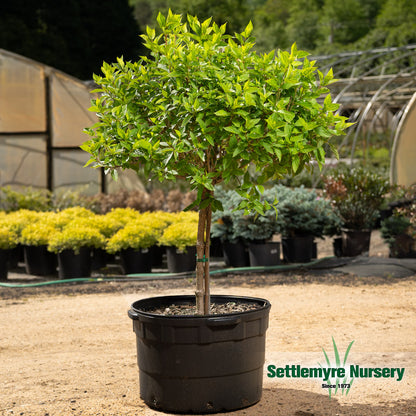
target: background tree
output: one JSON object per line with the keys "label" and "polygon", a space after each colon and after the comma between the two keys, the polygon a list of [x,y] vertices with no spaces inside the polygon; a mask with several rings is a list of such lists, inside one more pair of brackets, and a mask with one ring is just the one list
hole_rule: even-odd
{"label": "background tree", "polygon": [[104,60],[114,60],[118,56],[123,55],[128,59],[136,59],[138,55],[144,51],[139,38],[140,29],[134,18],[132,9],[125,0],[115,2],[111,0],[67,0],[59,3],[53,0],[15,0],[11,2],[2,2],[0,6],[0,47],[50,65],[82,79],[91,79],[94,72],[98,74]]}
{"label": "background tree", "polygon": [[287,30],[287,23],[290,15],[289,8],[292,0],[268,0],[254,11],[254,18],[255,28],[253,34],[256,38],[256,42],[255,49],[260,52],[270,51],[275,48],[287,49],[292,44],[289,40]]}
{"label": "background tree", "polygon": [[287,30],[287,36],[292,42],[295,41],[300,48],[310,51],[317,49],[324,41],[319,29],[319,23],[321,14],[319,9],[322,7],[321,0],[297,0],[290,3],[288,23],[286,30]]}
{"label": "background tree", "polygon": [[357,44],[357,48],[369,48],[387,46],[401,46],[409,44],[416,43],[416,2],[413,0],[387,0],[380,9],[380,12],[377,14],[375,26],[368,35],[362,38]]}

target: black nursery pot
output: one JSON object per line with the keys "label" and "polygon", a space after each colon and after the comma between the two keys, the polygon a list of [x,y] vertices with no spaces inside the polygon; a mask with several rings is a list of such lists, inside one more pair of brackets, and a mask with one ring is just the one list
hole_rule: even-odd
{"label": "black nursery pot", "polygon": [[57,257],[55,253],[48,251],[46,245],[42,245],[38,246],[23,246],[24,254],[25,268],[27,274],[43,276],[52,275],[56,273],[57,261]]}
{"label": "black nursery pot", "polygon": [[8,274],[8,266],[9,250],[5,249],[0,249],[0,280],[7,280]]}
{"label": "black nursery pot", "polygon": [[353,230],[344,229],[342,232],[342,250],[343,256],[347,257],[351,257],[360,255],[364,255],[368,256],[370,247],[371,237],[371,230]]}
{"label": "black nursery pot", "polygon": [[224,241],[222,245],[223,247],[224,258],[226,266],[235,267],[246,267],[250,265],[250,260],[249,255],[248,248],[243,241],[239,241],[232,243],[228,241]]}
{"label": "black nursery pot", "polygon": [[75,250],[69,249],[64,250],[58,254],[58,270],[60,279],[75,278],[89,277],[91,274],[91,249],[87,247],[82,247],[77,255],[74,251]]}
{"label": "black nursery pot", "polygon": [[253,243],[249,244],[249,250],[250,266],[254,267],[261,266],[272,266],[277,265],[281,263],[280,256],[280,242],[266,242],[264,243]]}
{"label": "black nursery pot", "polygon": [[125,274],[144,273],[150,273],[152,268],[152,258],[151,254],[150,249],[138,249],[128,248],[120,251],[120,257],[123,269]]}
{"label": "black nursery pot", "polygon": [[[297,236],[292,238],[282,238],[282,244],[284,260],[290,263],[307,263],[311,261],[314,256],[314,236]],[[316,258],[316,252],[315,255]]]}
{"label": "black nursery pot", "polygon": [[167,261],[168,271],[171,273],[179,273],[184,272],[195,271],[196,267],[196,246],[187,247],[185,251],[179,250],[175,247],[170,246],[166,248],[167,257]]}
{"label": "black nursery pot", "polygon": [[158,410],[179,413],[215,413],[243,408],[254,404],[260,400],[262,391],[263,369],[265,358],[265,335],[268,325],[268,318],[271,305],[267,300],[249,297],[211,296],[212,303],[242,302],[256,303],[260,308],[249,311],[220,315],[198,316],[165,316],[145,311],[153,308],[166,307],[173,304],[195,304],[195,296],[166,296],[140,300],[133,303],[128,313],[133,322],[133,329],[136,334],[137,355],[140,379],[140,395],[147,405]]}

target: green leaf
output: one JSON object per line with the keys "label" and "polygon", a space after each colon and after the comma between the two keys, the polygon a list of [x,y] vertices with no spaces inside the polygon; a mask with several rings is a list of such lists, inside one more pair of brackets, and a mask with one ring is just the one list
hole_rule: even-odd
{"label": "green leaf", "polygon": [[160,12],[159,12],[157,17],[157,21],[159,25],[161,28],[165,26],[166,20],[165,16]]}
{"label": "green leaf", "polygon": [[294,173],[296,173],[297,172],[300,165],[300,157],[297,155],[293,155],[292,158],[292,168]]}
{"label": "green leaf", "polygon": [[318,136],[329,138],[333,136],[333,132],[332,134],[326,127],[321,126],[316,129],[316,134],[317,132]]}
{"label": "green leaf", "polygon": [[279,160],[279,162],[282,158],[282,151],[280,149],[276,148],[274,148],[274,153],[277,157]]}
{"label": "green leaf", "polygon": [[224,131],[225,130],[231,133],[235,134],[240,135],[240,130],[236,128],[236,127],[232,125],[233,126],[228,126],[224,127]]}
{"label": "green leaf", "polygon": [[230,115],[231,114],[224,110],[219,110],[214,113],[214,114],[221,117],[226,117]]}
{"label": "green leaf", "polygon": [[295,115],[295,113],[289,111],[283,110],[279,110],[279,113],[282,113],[284,118],[287,123],[289,123],[294,119]]}
{"label": "green leaf", "polygon": [[147,141],[143,139],[139,139],[141,140],[137,141],[137,147],[147,150],[149,152],[153,151],[152,150],[152,147],[150,143]]}
{"label": "green leaf", "polygon": [[256,102],[254,98],[254,95],[249,92],[245,92],[244,97],[245,95],[245,100],[247,105],[250,105],[255,106],[256,104]]}
{"label": "green leaf", "polygon": [[245,38],[246,36],[246,38],[250,36],[250,35],[253,30],[253,25],[251,21],[252,20],[250,20],[244,31],[241,33]]}
{"label": "green leaf", "polygon": [[153,40],[155,38],[155,34],[156,34],[155,30],[153,29],[148,26],[147,25],[146,30],[147,34],[150,39]]}
{"label": "green leaf", "polygon": [[326,75],[325,76],[323,80],[323,81],[322,85],[325,86],[329,84],[333,79],[333,71],[331,67],[330,69]]}
{"label": "green leaf", "polygon": [[117,170],[113,169],[112,171],[111,169],[111,176],[114,181],[117,181],[118,179],[118,174]]}

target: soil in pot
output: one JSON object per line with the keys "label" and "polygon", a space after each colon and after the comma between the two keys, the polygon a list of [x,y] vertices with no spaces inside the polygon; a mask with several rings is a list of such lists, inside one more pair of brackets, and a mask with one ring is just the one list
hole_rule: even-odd
{"label": "soil in pot", "polygon": [[163,411],[181,413],[213,413],[234,410],[249,406],[259,401],[261,397],[265,351],[265,333],[268,326],[268,319],[270,304],[267,300],[255,298],[245,298],[226,296],[211,296],[212,304],[249,304],[249,310],[219,315],[198,316],[194,315],[166,316],[156,314],[149,311],[161,309],[166,310],[174,307],[186,308],[195,303],[194,296],[167,296],[140,300],[133,303],[129,313],[136,336],[138,363],[140,376],[140,396],[151,407]]}

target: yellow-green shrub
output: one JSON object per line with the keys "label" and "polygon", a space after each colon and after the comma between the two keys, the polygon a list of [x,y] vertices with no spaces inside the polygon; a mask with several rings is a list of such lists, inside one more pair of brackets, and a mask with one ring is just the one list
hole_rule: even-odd
{"label": "yellow-green shrub", "polygon": [[51,218],[56,228],[61,229],[65,227],[70,223],[75,220],[82,218],[86,218],[85,219],[94,217],[96,214],[89,210],[83,207],[71,207],[66,209],[65,209],[54,214]]}
{"label": "yellow-green shrub", "polygon": [[106,217],[117,221],[120,222],[125,225],[131,221],[135,220],[136,219],[140,216],[139,212],[131,208],[114,208],[109,212],[105,214]]}
{"label": "yellow-green shrub", "polygon": [[99,248],[105,247],[106,241],[103,235],[96,229],[82,225],[77,225],[73,222],[71,226],[67,226],[61,231],[55,233],[49,241],[48,250],[57,253],[67,249],[71,249],[78,253],[82,247]]}
{"label": "yellow-green shrub", "polygon": [[75,219],[71,220],[67,225],[67,227],[76,226],[84,226],[93,228],[98,230],[105,238],[109,238],[113,235],[119,230],[124,227],[123,223],[115,218],[109,217],[105,215],[94,215],[94,216]]}
{"label": "yellow-green shrub", "polygon": [[9,227],[16,233],[18,238],[20,238],[21,232],[26,226],[35,222],[38,220],[40,213],[33,211],[24,209],[12,212],[8,214],[5,218]]}
{"label": "yellow-green shrub", "polygon": [[10,227],[9,227],[5,221],[0,221],[0,249],[5,250],[14,248],[17,244],[18,238],[17,232]]}
{"label": "yellow-green shrub", "polygon": [[140,223],[140,219],[129,224],[112,236],[107,243],[106,250],[110,253],[115,253],[129,248],[138,249],[148,248],[156,244],[161,232],[157,228],[153,228],[148,225]]}
{"label": "yellow-green shrub", "polygon": [[39,221],[35,222],[26,226],[22,231],[19,240],[21,244],[33,246],[47,245],[52,237],[57,231],[57,229],[49,223],[37,220]]}
{"label": "yellow-green shrub", "polygon": [[175,212],[172,223],[177,223],[175,222],[182,223],[180,222],[186,223],[184,222],[188,223],[192,222],[197,223],[199,215],[198,212],[192,211],[184,211],[176,213]]}
{"label": "yellow-green shrub", "polygon": [[197,222],[175,222],[166,228],[163,233],[159,240],[160,245],[172,246],[176,247],[181,250],[185,250],[187,247],[196,245],[197,237]]}

